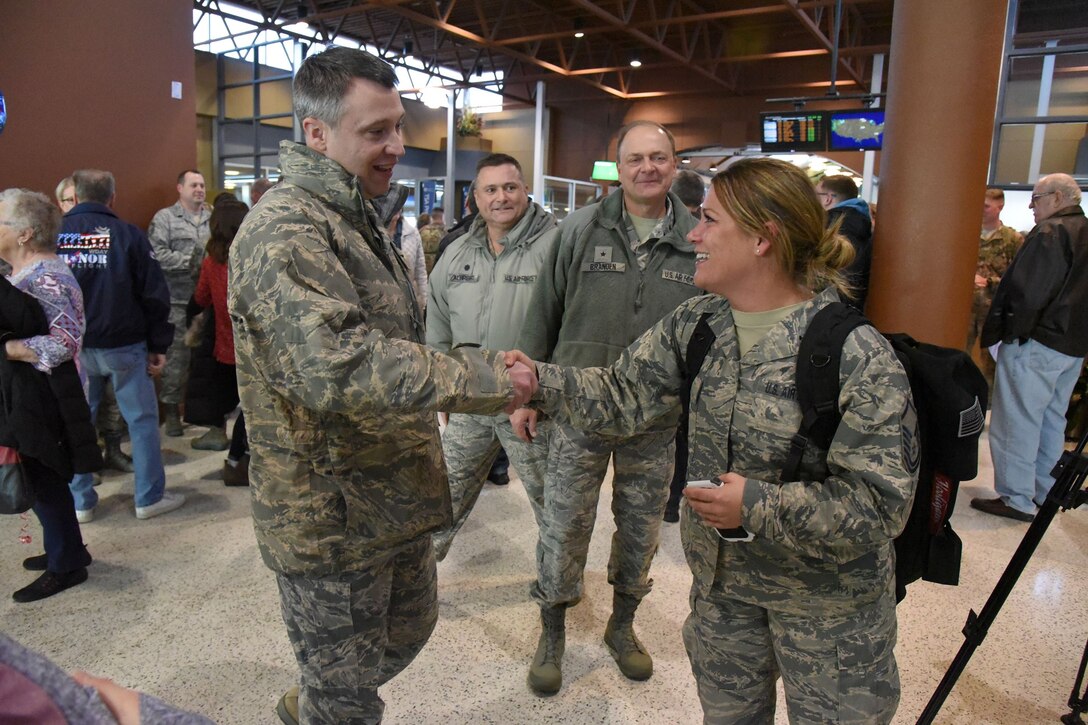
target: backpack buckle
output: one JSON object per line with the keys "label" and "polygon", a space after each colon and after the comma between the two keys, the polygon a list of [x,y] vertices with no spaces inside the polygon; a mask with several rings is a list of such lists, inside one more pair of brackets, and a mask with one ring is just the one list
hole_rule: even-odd
{"label": "backpack buckle", "polygon": [[808,438],[799,432],[791,436],[790,445],[790,453],[789,457],[792,459],[795,454],[799,458],[808,444]]}

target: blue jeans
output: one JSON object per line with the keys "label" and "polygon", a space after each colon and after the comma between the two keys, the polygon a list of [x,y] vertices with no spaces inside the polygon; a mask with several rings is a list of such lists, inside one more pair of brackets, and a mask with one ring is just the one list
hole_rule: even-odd
{"label": "blue jeans", "polygon": [[996,367],[989,438],[994,471],[995,490],[1009,506],[1025,513],[1035,513],[1035,507],[1044,502],[1055,480],[1050,473],[1064,450],[1065,413],[1083,362],[1082,358],[1065,355],[1032,340],[1022,343],[1003,344],[999,349]]}
{"label": "blue jeans", "polygon": [[[111,378],[119,408],[129,430],[135,474],[135,503],[137,507],[149,506],[161,500],[165,489],[165,476],[160,446],[157,401],[153,382],[147,371],[147,344],[139,343],[117,348],[89,348],[81,351],[80,360],[89,382],[88,400],[93,419],[97,412],[106,379]],[[98,496],[93,486],[93,474],[76,474],[70,484],[76,510],[89,510],[97,504]]]}

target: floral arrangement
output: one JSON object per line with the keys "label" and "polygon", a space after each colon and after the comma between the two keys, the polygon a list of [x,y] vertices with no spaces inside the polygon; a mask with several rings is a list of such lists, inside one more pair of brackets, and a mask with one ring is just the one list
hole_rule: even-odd
{"label": "floral arrangement", "polygon": [[467,108],[461,111],[457,120],[456,129],[457,134],[462,137],[471,136],[482,136],[483,122],[482,117],[471,109]]}

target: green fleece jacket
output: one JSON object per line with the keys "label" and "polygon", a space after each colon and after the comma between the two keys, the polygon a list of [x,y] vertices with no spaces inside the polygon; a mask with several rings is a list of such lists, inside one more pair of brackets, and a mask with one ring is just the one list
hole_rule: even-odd
{"label": "green fleece jacket", "polygon": [[[613,193],[599,203],[575,211],[541,241],[550,252],[536,285],[530,311],[516,346],[534,359],[567,366],[594,367],[611,365],[629,344],[685,300],[700,293],[694,285],[694,249],[685,238],[696,222],[676,195],[669,195],[675,220],[670,229],[652,245],[645,270],[640,268],[628,241],[623,216],[623,193]],[[554,234],[558,240],[547,239]]]}
{"label": "green fleece jacket", "polygon": [[466,344],[496,350],[513,350],[529,310],[534,285],[547,254],[547,247],[542,240],[557,225],[554,216],[535,203],[531,203],[524,215],[502,240],[503,250],[497,257],[491,251],[485,222],[478,217],[465,235],[455,240],[439,259],[431,273],[426,333],[427,345],[446,352]]}

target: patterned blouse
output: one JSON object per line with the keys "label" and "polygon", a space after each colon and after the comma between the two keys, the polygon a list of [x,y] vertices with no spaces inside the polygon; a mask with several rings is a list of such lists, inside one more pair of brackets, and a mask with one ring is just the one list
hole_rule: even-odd
{"label": "patterned blouse", "polygon": [[49,334],[28,338],[23,341],[40,359],[34,366],[39,370],[48,373],[56,366],[70,359],[78,359],[85,328],[85,318],[81,288],[65,262],[59,258],[51,258],[35,262],[8,278],[13,286],[35,297],[42,306],[49,324]]}

